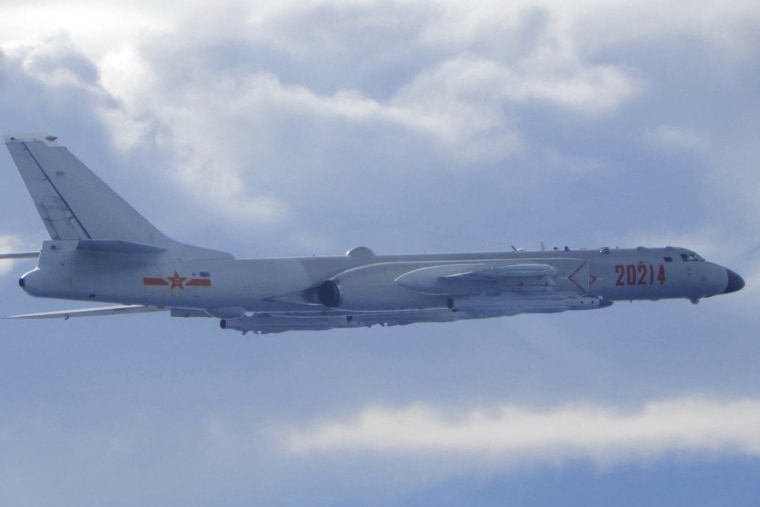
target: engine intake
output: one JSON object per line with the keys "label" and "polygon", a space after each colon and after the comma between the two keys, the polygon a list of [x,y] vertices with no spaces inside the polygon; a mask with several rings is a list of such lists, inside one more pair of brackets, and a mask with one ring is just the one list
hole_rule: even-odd
{"label": "engine intake", "polygon": [[317,287],[317,295],[319,303],[329,308],[341,306],[342,296],[339,286],[335,281],[327,280]]}

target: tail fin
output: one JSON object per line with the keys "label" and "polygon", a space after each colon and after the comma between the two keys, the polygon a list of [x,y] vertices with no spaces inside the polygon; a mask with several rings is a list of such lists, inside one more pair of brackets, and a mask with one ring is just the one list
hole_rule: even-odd
{"label": "tail fin", "polygon": [[155,247],[161,250],[179,246],[198,255],[219,254],[229,257],[229,254],[182,245],[164,235],[63,146],[56,142],[56,137],[43,134],[17,134],[3,137],[6,145],[33,199],[39,213],[50,235],[53,240],[79,240],[82,245],[87,244],[100,248],[102,243],[108,243],[113,247],[114,242]]}
{"label": "tail fin", "polygon": [[32,197],[40,215],[52,239],[61,240],[116,239],[165,247],[168,239],[64,147],[58,144],[55,137],[42,134],[27,135],[5,136],[4,140]]}

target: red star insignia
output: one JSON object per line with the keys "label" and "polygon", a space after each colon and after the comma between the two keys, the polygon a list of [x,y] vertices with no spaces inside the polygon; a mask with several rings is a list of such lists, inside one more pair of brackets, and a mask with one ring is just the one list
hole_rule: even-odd
{"label": "red star insignia", "polygon": [[187,277],[181,277],[175,269],[173,276],[165,277],[171,283],[170,290],[177,288],[184,290],[184,286],[183,284]]}

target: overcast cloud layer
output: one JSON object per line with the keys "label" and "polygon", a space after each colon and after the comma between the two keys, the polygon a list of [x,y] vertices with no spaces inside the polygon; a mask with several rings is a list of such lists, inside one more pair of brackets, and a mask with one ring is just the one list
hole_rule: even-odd
{"label": "overcast cloud layer", "polygon": [[[0,5],[0,122],[2,134],[38,130],[52,133],[162,230],[180,240],[230,251],[239,257],[338,254],[363,243],[380,253],[497,250],[518,248],[683,245],[739,272],[748,283],[742,292],[693,304],[683,301],[615,305],[602,311],[396,328],[244,337],[218,329],[216,322],[154,315],[64,322],[0,321],[0,502],[4,505],[539,505],[563,503],[589,505],[756,505],[760,494],[760,346],[759,342],[760,232],[760,6],[752,2],[575,1],[453,2],[441,1],[183,2],[181,7],[157,2],[36,1]],[[9,157],[0,155],[0,252],[36,250],[47,235]],[[5,315],[73,306],[28,298],[16,285],[17,276],[34,266],[28,261],[0,261],[0,293]]]}

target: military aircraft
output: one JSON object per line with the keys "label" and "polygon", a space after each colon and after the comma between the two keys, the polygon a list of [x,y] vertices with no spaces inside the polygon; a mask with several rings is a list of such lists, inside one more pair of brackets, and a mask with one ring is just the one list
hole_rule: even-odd
{"label": "military aircraft", "polygon": [[507,316],[525,313],[549,313],[606,308],[619,300],[650,300],[686,298],[696,303],[702,298],[736,292],[744,287],[744,280],[735,272],[705,260],[693,251],[674,247],[655,248],[574,250],[567,248],[529,252],[520,250],[483,253],[377,255],[367,247],[352,248],[345,256],[289,258],[237,259],[229,253],[182,244],[164,235],[100,179],[52,136],[43,134],[17,134],[3,137],[51,239],[43,242],[40,252],[0,254],[5,259],[38,258],[36,267],[22,276],[18,284],[31,296],[119,304],[86,309],[19,315],[9,318],[64,318],[166,311],[173,317],[211,317],[219,319],[221,328],[261,334],[288,331],[402,325],[421,322],[439,322]]}

